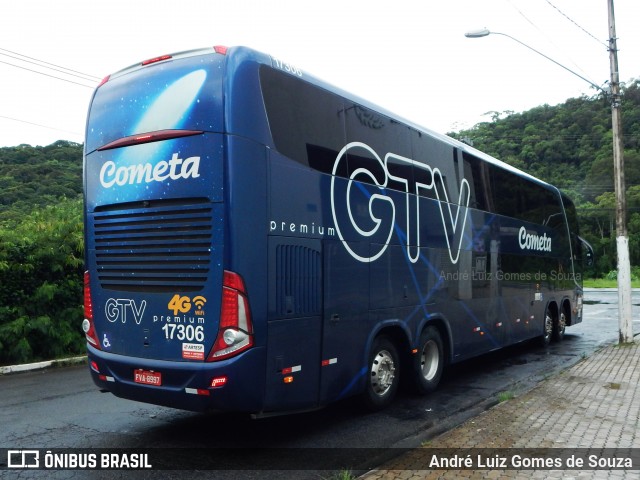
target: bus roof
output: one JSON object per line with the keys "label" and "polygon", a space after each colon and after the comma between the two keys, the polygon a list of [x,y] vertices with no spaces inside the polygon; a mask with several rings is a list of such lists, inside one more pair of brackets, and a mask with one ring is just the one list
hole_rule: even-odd
{"label": "bus roof", "polygon": [[[300,70],[302,74],[300,79],[328,91],[350,100],[399,122],[414,130],[424,133],[438,140],[487,162],[553,190],[558,191],[557,188],[539,179],[528,173],[444,134],[439,133],[400,116],[376,104],[321,79],[305,71]],[[229,61],[238,64],[245,62],[254,62],[274,67],[275,62],[282,62],[277,57],[243,46],[224,47],[220,46],[216,46],[189,50],[159,56],[131,65],[112,74],[105,78],[102,83],[118,77],[155,64],[161,64],[166,61],[200,55],[221,54],[226,55]]]}

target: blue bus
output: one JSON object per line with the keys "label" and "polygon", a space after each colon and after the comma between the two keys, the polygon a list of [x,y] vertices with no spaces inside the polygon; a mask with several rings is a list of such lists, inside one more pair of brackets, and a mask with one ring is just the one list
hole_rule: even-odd
{"label": "blue bus", "polygon": [[238,411],[260,416],[311,410],[357,394],[370,409],[385,408],[394,398],[401,378],[421,394],[435,390],[447,365],[537,337],[544,343],[562,339],[566,327],[582,322],[582,268],[591,252],[579,236],[576,211],[570,199],[554,187],[451,138],[431,132],[323,82],[287,62],[244,47],[215,47],[156,57],[108,76],[95,90],[88,113],[84,158],[86,269],[84,282],[85,330],[91,376],[98,387],[123,398],[194,411]]}

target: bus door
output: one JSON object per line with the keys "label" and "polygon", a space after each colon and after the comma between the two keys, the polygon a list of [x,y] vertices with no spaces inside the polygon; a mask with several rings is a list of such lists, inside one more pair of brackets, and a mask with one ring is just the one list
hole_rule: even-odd
{"label": "bus door", "polygon": [[487,234],[484,242],[480,242],[474,247],[475,251],[461,251],[458,263],[452,273],[447,273],[453,280],[448,282],[447,289],[453,300],[458,300],[454,304],[446,306],[450,318],[455,319],[454,326],[458,345],[462,345],[461,350],[455,355],[466,358],[484,353],[502,347],[507,340],[510,327],[505,318],[505,306],[502,299],[503,287],[499,247],[499,242]]}

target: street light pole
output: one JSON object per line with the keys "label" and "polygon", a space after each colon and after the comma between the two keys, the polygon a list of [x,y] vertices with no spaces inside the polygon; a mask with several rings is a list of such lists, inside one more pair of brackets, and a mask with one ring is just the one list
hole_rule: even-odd
{"label": "street light pole", "polygon": [[468,38],[479,38],[487,36],[491,34],[496,35],[501,35],[507,37],[525,47],[555,64],[590,84],[594,88],[606,94],[609,94],[601,87],[592,82],[583,76],[572,70],[548,56],[516,38],[504,33],[492,31],[485,29],[468,32],[464,34]]}
{"label": "street light pole", "polygon": [[500,32],[492,32],[486,29],[466,33],[465,36],[469,38],[479,38],[492,34],[506,36],[585,81],[611,98],[613,147],[614,175],[614,185],[616,200],[616,237],[617,259],[617,273],[619,312],[619,343],[633,343],[633,337],[630,259],[626,215],[626,197],[621,116],[621,102],[617,52],[617,39],[615,29],[615,22],[613,0],[608,0],[609,49],[610,57],[610,83],[611,91],[607,92],[589,80],[532,47],[511,36]]}
{"label": "street light pole", "polygon": [[609,51],[610,55],[610,75],[614,172],[614,182],[616,201],[616,228],[617,272],[619,315],[619,343],[633,343],[633,338],[630,259],[626,215],[626,195],[621,117],[621,104],[617,51],[617,42],[613,0],[608,0]]}

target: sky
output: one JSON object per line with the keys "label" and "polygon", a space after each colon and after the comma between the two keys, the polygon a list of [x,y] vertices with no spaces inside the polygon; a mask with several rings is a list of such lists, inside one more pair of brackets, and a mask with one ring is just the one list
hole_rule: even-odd
{"label": "sky", "polygon": [[[216,1],[114,0],[98,2],[91,0],[22,0],[4,3],[0,20],[0,146],[47,145],[61,139],[83,143],[88,105],[94,88],[104,76],[143,60],[164,54],[216,45],[244,45],[278,57],[334,85],[366,99],[410,121],[442,133],[460,130],[491,119],[491,112],[521,112],[543,104],[556,105],[570,98],[596,95],[596,90],[586,82],[504,35],[492,35],[482,38],[465,38],[465,32],[486,28],[513,37],[604,88],[610,77],[607,0],[327,0],[312,3],[301,0],[244,0]],[[619,54],[620,81],[626,82],[640,77],[640,2],[636,0],[614,0]],[[79,73],[69,76],[66,68]],[[44,68],[33,63],[47,62]]]}

